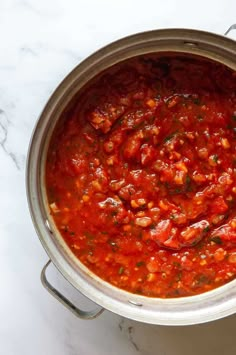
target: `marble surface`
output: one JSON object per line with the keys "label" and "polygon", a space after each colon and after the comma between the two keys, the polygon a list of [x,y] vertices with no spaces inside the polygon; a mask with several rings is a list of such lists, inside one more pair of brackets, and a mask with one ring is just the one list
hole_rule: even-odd
{"label": "marble surface", "polygon": [[[232,23],[236,22],[236,2],[232,0],[197,1],[149,0],[83,0],[0,0],[0,204],[0,353],[4,355],[118,355],[122,354],[165,355],[218,355],[232,355],[236,353],[235,331],[236,327],[236,316],[203,325],[187,327],[167,327],[146,325],[122,318],[109,312],[104,312],[98,319],[91,321],[78,320],[49,295],[42,287],[39,278],[42,267],[48,259],[37,237],[32,225],[27,205],[25,190],[25,165],[28,145],[35,122],[51,93],[68,72],[83,59],[95,50],[111,41],[128,34],[150,29],[173,27],[183,27],[204,29],[222,34]],[[48,275],[56,286],[82,306],[89,308],[93,305],[65,282],[52,266]]]}

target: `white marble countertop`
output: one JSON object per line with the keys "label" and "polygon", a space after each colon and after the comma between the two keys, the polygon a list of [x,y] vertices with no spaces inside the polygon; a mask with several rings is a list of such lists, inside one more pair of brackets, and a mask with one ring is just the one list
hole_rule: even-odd
{"label": "white marble countertop", "polygon": [[[187,0],[174,1],[170,0],[118,0],[0,0],[0,7],[0,211],[0,354],[7,355],[126,355],[140,354],[147,355],[157,354],[162,355],[230,355],[236,354],[235,330],[236,326],[236,315],[208,324],[186,327],[167,327],[146,325],[122,318],[109,312],[105,312],[94,321],[83,321],[77,319],[65,309],[43,289],[39,277],[41,269],[48,259],[37,237],[31,222],[26,199],[24,177],[27,150],[32,130],[39,115],[49,96],[66,74],[84,58],[100,47],[125,35],[149,29],[173,27],[182,27],[203,29],[222,34],[232,24],[236,21],[236,2],[232,0],[199,0],[194,2]],[[90,302],[71,288],[51,266],[50,278],[55,285],[67,293],[80,304],[90,306]]]}

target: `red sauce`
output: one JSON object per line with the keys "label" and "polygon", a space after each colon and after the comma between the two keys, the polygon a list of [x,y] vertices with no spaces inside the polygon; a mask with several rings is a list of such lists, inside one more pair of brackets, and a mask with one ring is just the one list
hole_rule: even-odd
{"label": "red sauce", "polygon": [[215,288],[235,278],[236,272],[236,74],[220,64],[194,57],[168,55],[160,57],[151,55],[136,58],[115,66],[98,77],[80,96],[70,110],[65,113],[53,135],[48,152],[46,171],[46,184],[51,213],[61,234],[75,255],[91,270],[100,277],[113,285],[131,292],[153,297],[175,297],[195,295]]}

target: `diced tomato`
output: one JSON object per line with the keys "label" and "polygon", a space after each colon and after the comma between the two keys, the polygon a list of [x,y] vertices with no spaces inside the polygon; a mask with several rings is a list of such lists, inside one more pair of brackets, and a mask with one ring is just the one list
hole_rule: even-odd
{"label": "diced tomato", "polygon": [[225,224],[216,229],[211,233],[211,237],[213,240],[214,242],[214,238],[217,237],[224,241],[231,241],[236,242],[236,229],[234,228],[228,223],[229,224]]}
{"label": "diced tomato", "polygon": [[160,222],[154,227],[156,228],[151,229],[150,232],[148,239],[154,240],[155,241],[158,243],[162,243],[162,244],[169,239],[172,225],[171,221],[168,219]]}
{"label": "diced tomato", "polygon": [[143,144],[141,147],[140,152],[141,150],[141,163],[142,165],[146,165],[153,161],[155,157],[155,151],[156,151],[153,147],[148,145],[149,144]]}
{"label": "diced tomato", "polygon": [[138,154],[141,144],[143,136],[142,132],[138,132],[129,137],[125,143],[124,149],[123,152],[125,158],[128,159],[133,159],[137,160],[139,154]]}
{"label": "diced tomato", "polygon": [[221,214],[227,211],[228,210],[228,206],[225,201],[223,197],[221,196],[218,197],[212,201],[210,208],[211,208],[211,212],[215,214]]}
{"label": "diced tomato", "polygon": [[189,226],[180,233],[181,241],[182,245],[187,246],[189,246],[197,244],[204,236],[209,227],[209,222],[205,220],[203,220]]}
{"label": "diced tomato", "polygon": [[123,114],[125,110],[125,106],[120,105],[117,107],[109,103],[104,103],[106,104],[97,107],[93,109],[93,111],[89,113],[87,118],[88,120],[94,128],[98,130],[99,129],[104,133],[105,133],[109,132],[112,126],[117,119]]}

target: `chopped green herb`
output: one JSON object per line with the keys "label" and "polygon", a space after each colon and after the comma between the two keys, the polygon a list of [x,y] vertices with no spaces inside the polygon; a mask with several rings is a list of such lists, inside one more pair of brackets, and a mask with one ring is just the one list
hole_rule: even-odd
{"label": "chopped green herb", "polygon": [[200,105],[201,103],[199,98],[195,98],[194,97],[193,102],[195,105]]}
{"label": "chopped green herb", "polygon": [[119,275],[123,274],[124,270],[124,267],[122,265],[119,269],[118,273]]}
{"label": "chopped green herb", "polygon": [[191,192],[192,191],[191,180],[190,176],[188,174],[186,177],[186,189],[185,187],[186,191],[187,192]]}
{"label": "chopped green herb", "polygon": [[187,175],[186,178],[186,182],[188,185],[191,181],[191,179],[189,175]]}
{"label": "chopped green herb", "polygon": [[196,244],[195,248],[198,250],[201,250],[203,248],[204,244],[203,240],[202,242],[201,240],[200,242]]}
{"label": "chopped green herb", "polygon": [[142,105],[142,100],[135,100],[134,103],[137,107],[138,106]]}
{"label": "chopped green herb", "polygon": [[222,244],[222,239],[218,236],[214,236],[216,237],[212,237],[211,240],[212,241],[217,244],[220,245]]}
{"label": "chopped green herb", "polygon": [[236,121],[236,114],[233,114],[232,116],[232,120]]}
{"label": "chopped green herb", "polygon": [[182,265],[178,262],[174,261],[173,264],[175,267],[180,268],[181,266]]}
{"label": "chopped green herb", "polygon": [[197,119],[200,121],[203,121],[204,119],[202,115],[197,115]]}
{"label": "chopped green herb", "polygon": [[204,228],[203,232],[208,232],[210,229],[210,227],[208,226],[205,228]]}
{"label": "chopped green herb", "polygon": [[213,156],[213,160],[216,164],[219,158],[217,154]]}
{"label": "chopped green herb", "polygon": [[178,131],[176,131],[172,133],[164,138],[164,142],[166,142],[170,140],[176,135],[178,134]]}
{"label": "chopped green herb", "polygon": [[138,267],[140,267],[146,264],[142,261],[140,261],[136,263],[137,268]]}
{"label": "chopped green herb", "polygon": [[179,188],[176,188],[174,191],[176,194],[181,193],[183,191]]}
{"label": "chopped green herb", "polygon": [[140,239],[142,239],[143,235],[143,231],[141,229],[138,233],[137,237]]}
{"label": "chopped green herb", "polygon": [[155,229],[156,225],[157,224],[153,223],[150,225],[150,229]]}
{"label": "chopped green herb", "polygon": [[[178,296],[180,293],[181,292],[177,289],[176,288],[173,292],[173,296],[174,295]],[[172,294],[169,295],[172,296]]]}
{"label": "chopped green herb", "polygon": [[118,213],[118,211],[112,211],[111,214],[111,216],[116,216]]}
{"label": "chopped green herb", "polygon": [[198,284],[198,285],[203,284],[209,284],[210,282],[209,278],[205,275],[203,274],[199,275],[198,275],[196,280]]}
{"label": "chopped green herb", "polygon": [[85,236],[89,239],[93,239],[94,237],[94,235],[87,231],[83,233],[85,234]]}
{"label": "chopped green herb", "polygon": [[176,281],[180,281],[182,277],[182,271],[181,271],[177,273],[176,277]]}

